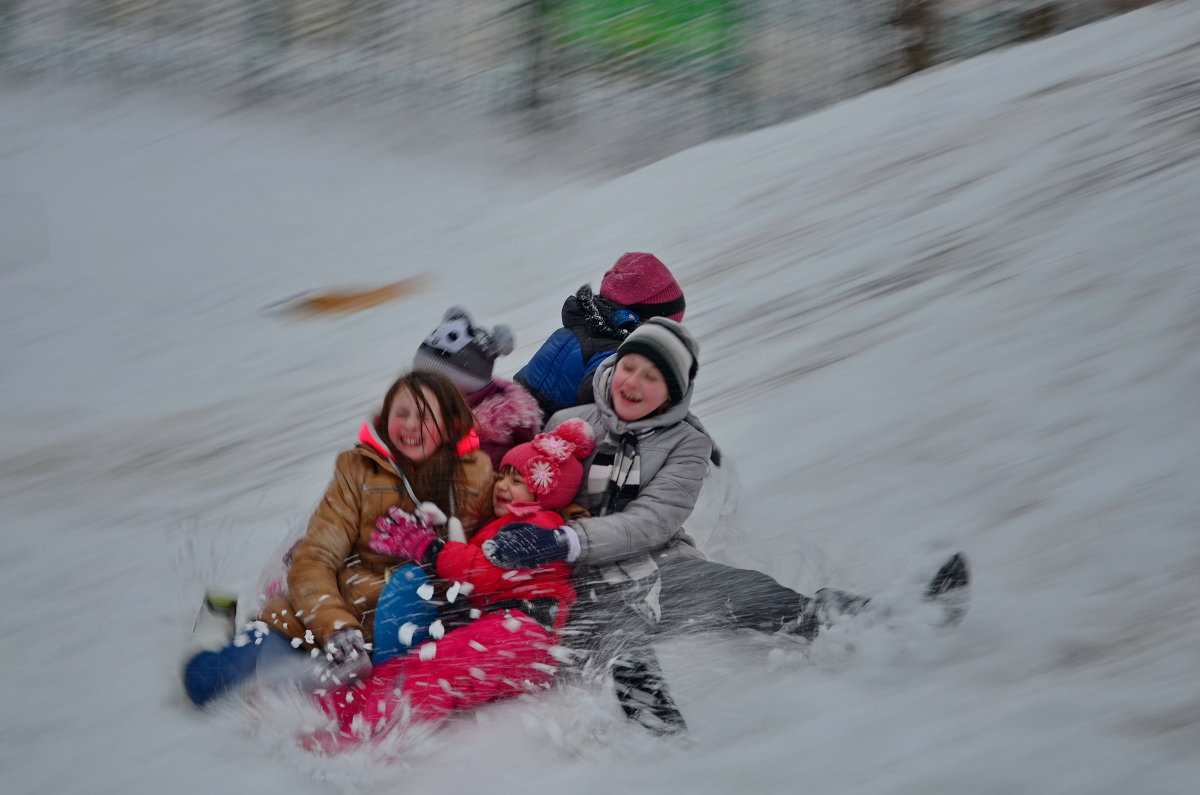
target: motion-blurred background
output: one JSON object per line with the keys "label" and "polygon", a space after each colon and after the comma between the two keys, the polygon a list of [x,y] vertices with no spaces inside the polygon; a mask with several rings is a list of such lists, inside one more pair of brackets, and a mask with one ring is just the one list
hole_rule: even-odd
{"label": "motion-blurred background", "polygon": [[284,97],[321,106],[337,103],[398,113],[430,112],[515,126],[521,136],[537,130],[542,145],[565,146],[593,166],[624,168],[640,165],[715,136],[745,131],[791,118],[942,63],[1062,31],[1146,4],[1145,0],[0,0],[0,63],[5,71],[111,78],[132,83],[157,82],[215,92],[234,92],[247,100]]}

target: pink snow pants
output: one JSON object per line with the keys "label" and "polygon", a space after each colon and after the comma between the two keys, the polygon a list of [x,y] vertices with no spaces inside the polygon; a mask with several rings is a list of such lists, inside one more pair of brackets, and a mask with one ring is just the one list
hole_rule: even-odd
{"label": "pink snow pants", "polygon": [[337,720],[341,734],[365,738],[388,726],[407,701],[414,721],[441,722],[453,711],[466,709],[547,687],[552,683],[557,663],[549,651],[556,641],[555,637],[519,610],[485,615],[468,625],[449,632],[440,640],[430,640],[401,657],[394,658],[375,668],[365,682],[337,688],[317,697],[322,708]]}

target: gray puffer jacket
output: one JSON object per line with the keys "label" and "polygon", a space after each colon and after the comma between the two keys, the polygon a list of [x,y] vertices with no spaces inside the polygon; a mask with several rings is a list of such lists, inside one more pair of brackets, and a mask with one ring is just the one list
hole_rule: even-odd
{"label": "gray puffer jacket", "polygon": [[[594,426],[598,447],[607,435],[617,440],[627,432],[641,433],[653,431],[638,439],[639,493],[622,511],[599,517],[602,485],[589,487],[586,474],[575,502],[592,512],[593,516],[571,521],[581,543],[581,553],[575,565],[601,568],[600,576],[609,582],[646,577],[658,569],[653,560],[703,556],[682,527],[695,507],[708,467],[713,445],[709,437],[688,421],[692,386],[681,400],[663,413],[632,422],[621,421],[612,407],[609,386],[615,364],[615,356],[601,363],[592,380],[597,403],[566,409],[554,414],[546,424],[547,431],[576,416]],[[584,462],[585,474],[590,470],[595,453]]]}

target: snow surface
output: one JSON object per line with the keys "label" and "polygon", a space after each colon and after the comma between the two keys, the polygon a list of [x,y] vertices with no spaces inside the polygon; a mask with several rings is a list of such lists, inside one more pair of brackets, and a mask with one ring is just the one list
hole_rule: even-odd
{"label": "snow surface", "polygon": [[[1156,6],[1056,37],[939,69],[789,124],[701,146],[614,180],[565,178],[480,137],[433,134],[265,107],[235,108],[167,92],[9,82],[0,87],[0,323],[3,339],[0,583],[4,669],[0,788],[11,793],[515,792],[536,793],[1192,793],[1200,780],[1200,532],[1200,267],[1200,2]],[[743,482],[737,522],[718,530],[726,559],[762,568],[803,591],[831,584],[902,600],[951,549],[966,549],[975,565],[974,605],[953,633],[851,625],[806,649],[755,636],[686,638],[666,646],[663,661],[692,728],[686,742],[648,739],[620,720],[607,696],[571,688],[485,709],[432,735],[406,737],[391,759],[310,757],[292,742],[301,710],[278,702],[206,716],[183,702],[176,668],[204,587],[215,582],[246,590],[319,499],[335,458],[447,305],[465,303],[484,324],[511,323],[520,347],[497,368],[509,376],[555,326],[561,299],[629,249],[658,252],[687,287],[689,325],[703,343],[696,406]],[[301,322],[262,309],[301,290],[382,282],[426,274],[425,292],[357,315]]]}

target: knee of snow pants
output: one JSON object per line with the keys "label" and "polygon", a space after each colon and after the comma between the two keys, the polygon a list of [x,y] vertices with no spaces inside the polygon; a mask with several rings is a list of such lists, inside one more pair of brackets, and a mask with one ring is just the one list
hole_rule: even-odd
{"label": "knee of snow pants", "polygon": [[626,582],[616,583],[576,580],[578,597],[572,608],[561,638],[561,644],[570,651],[569,669],[576,673],[608,677],[611,661],[623,654],[630,654],[650,646],[655,628],[646,610],[640,609],[638,603],[643,589],[636,583]]}
{"label": "knee of snow pants", "polygon": [[799,617],[809,599],[759,571],[738,568],[702,559],[671,560],[660,564],[661,586],[660,600],[662,616],[656,631],[660,634],[673,634],[741,629],[775,632]]}
{"label": "knee of snow pants", "polygon": [[395,657],[406,655],[410,649],[429,639],[429,626],[440,617],[438,609],[432,601],[421,597],[419,590],[424,586],[433,587],[429,577],[422,568],[414,564],[407,564],[395,570],[381,592],[374,616],[374,646],[372,656],[373,664],[380,665]]}

